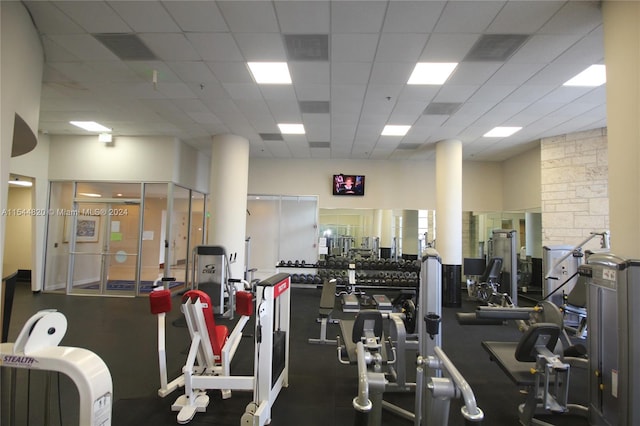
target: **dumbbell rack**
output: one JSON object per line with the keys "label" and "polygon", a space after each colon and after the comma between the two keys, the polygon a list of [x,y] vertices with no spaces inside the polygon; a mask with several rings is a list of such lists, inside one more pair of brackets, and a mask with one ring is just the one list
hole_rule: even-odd
{"label": "dumbbell rack", "polygon": [[348,276],[349,264],[355,264],[356,289],[416,289],[419,281],[420,261],[381,259],[376,260],[356,259],[350,259],[346,257],[332,257],[321,261],[316,264],[303,263],[298,261],[280,261],[276,267],[278,271],[283,270],[290,273],[292,284],[313,287],[320,285],[326,280],[336,279],[338,288],[348,285]]}

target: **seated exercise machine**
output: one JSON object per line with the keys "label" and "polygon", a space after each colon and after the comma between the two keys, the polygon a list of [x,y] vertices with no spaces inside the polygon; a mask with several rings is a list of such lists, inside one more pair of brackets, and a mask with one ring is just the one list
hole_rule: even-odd
{"label": "seated exercise machine", "polygon": [[159,344],[161,387],[158,392],[160,397],[164,397],[183,385],[186,392],[173,403],[172,410],[178,412],[177,423],[184,424],[192,420],[196,412],[204,412],[209,404],[208,389],[219,389],[224,399],[231,397],[231,390],[253,391],[253,400],[247,407],[241,419],[241,425],[263,426],[271,421],[271,408],[281,389],[288,386],[290,295],[290,275],[280,273],[257,283],[255,296],[256,312],[254,340],[254,372],[252,376],[236,376],[231,374],[231,363],[242,337],[242,330],[254,312],[253,297],[252,293],[237,291],[236,310],[241,316],[230,335],[226,326],[216,324],[210,297],[200,290],[190,290],[183,295],[181,309],[185,317],[191,338],[191,343],[187,359],[180,376],[168,383],[166,377],[166,364],[163,359],[164,353],[164,336],[161,332],[160,317],[170,309],[170,294],[162,289],[156,297],[152,292],[150,301],[152,313],[159,314]]}
{"label": "seated exercise machine", "polygon": [[490,306],[500,306],[504,307],[515,306],[512,297],[507,293],[501,293],[500,290],[501,287],[500,278],[502,274],[502,267],[503,263],[502,258],[495,257],[490,260],[481,276],[477,280],[467,280],[467,291],[470,298],[479,302],[484,303]]}
{"label": "seated exercise machine", "polygon": [[[403,313],[384,313],[374,310],[361,310],[353,321],[341,320],[340,325],[344,346],[338,337],[338,361],[343,364],[354,364],[358,366],[358,394],[353,400],[353,406],[356,411],[355,425],[377,426],[382,424],[382,408],[410,421],[416,426],[444,426],[448,424],[450,399],[462,396],[466,402],[460,413],[469,422],[482,422],[483,412],[478,408],[471,388],[440,347],[441,337],[439,330],[441,303],[441,290],[442,266],[438,253],[429,248],[423,257],[421,272],[418,308],[417,341],[406,340],[405,323],[407,319]],[[410,412],[383,400],[383,393],[392,391],[415,392],[415,413]],[[407,383],[405,373],[407,349],[417,349],[416,383]],[[390,338],[384,338],[384,318],[389,319]]]}
{"label": "seated exercise machine", "polygon": [[[519,421],[523,426],[536,425],[551,425],[533,416],[541,414],[576,414],[586,417],[588,412],[587,407],[569,403],[569,381],[571,365],[566,358],[555,353],[562,327],[554,323],[535,323],[526,330],[519,342],[496,342],[488,341],[482,342],[482,346],[489,354],[492,361],[496,362],[499,366],[517,386],[525,387],[527,395],[526,402],[519,406]],[[587,361],[583,358],[576,361],[586,365]]]}
{"label": "seated exercise machine", "polygon": [[[191,289],[195,289],[202,290],[210,296],[214,315],[234,320],[234,312],[236,291],[241,290],[249,290],[251,284],[244,280],[231,278],[230,268],[230,264],[235,262],[236,253],[227,256],[225,248],[221,246],[201,246],[194,247],[193,252],[192,271],[191,275],[193,280]],[[238,288],[241,282],[243,287]]]}
{"label": "seated exercise machine", "polygon": [[[67,320],[63,314],[54,310],[44,310],[35,314],[26,322],[14,343],[0,343],[0,366],[15,369],[33,369],[65,373],[77,386],[79,397],[79,426],[111,426],[113,393],[112,379],[108,368],[102,359],[92,352],[82,348],[58,346],[67,331]],[[10,405],[12,411],[15,406],[15,392],[12,392]],[[12,370],[12,386],[15,390],[15,370]],[[10,418],[9,423],[14,425],[15,419]]]}

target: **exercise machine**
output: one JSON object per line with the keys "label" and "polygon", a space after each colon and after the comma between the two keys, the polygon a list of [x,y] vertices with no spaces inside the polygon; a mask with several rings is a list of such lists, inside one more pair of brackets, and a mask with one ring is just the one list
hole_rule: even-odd
{"label": "exercise machine", "polygon": [[192,284],[191,289],[195,289],[202,290],[210,296],[214,315],[233,320],[234,316],[235,299],[236,291],[245,289],[244,288],[238,289],[236,284],[242,282],[246,284],[242,287],[247,287],[246,281],[238,279],[231,278],[230,269],[229,265],[235,261],[235,254],[227,256],[225,248],[220,246],[208,246],[200,245],[193,248],[192,275]]}
{"label": "exercise machine", "polygon": [[[54,310],[44,310],[38,312],[28,319],[14,343],[0,343],[1,366],[14,369],[33,369],[63,373],[67,375],[77,387],[79,396],[79,426],[111,426],[113,394],[112,379],[108,368],[102,359],[94,353],[83,348],[59,346],[67,330],[67,320],[63,314]],[[15,392],[12,392],[10,406],[15,408]],[[12,373],[12,387],[15,387],[15,377]],[[11,418],[9,424],[14,424]]]}
{"label": "exercise machine", "polygon": [[[163,397],[183,386],[186,392],[173,403],[172,410],[178,411],[177,422],[184,425],[192,420],[197,412],[204,412],[209,404],[209,398],[206,391],[212,389],[220,389],[223,399],[230,398],[232,390],[253,392],[253,397],[241,419],[241,425],[261,426],[269,423],[271,418],[271,408],[281,389],[288,386],[289,351],[290,281],[289,275],[281,273],[259,282],[255,286],[254,368],[252,376],[236,376],[231,374],[231,364],[243,334],[243,330],[254,310],[253,295],[249,292],[237,291],[236,309],[240,317],[230,335],[226,326],[216,324],[211,299],[207,294],[199,290],[190,290],[183,295],[181,309],[185,317],[191,338],[191,343],[182,374],[168,384],[163,376],[162,356],[160,357],[161,385],[159,396]],[[158,296],[151,295],[152,312],[160,315],[170,310],[170,303],[166,300],[172,296],[161,289]],[[159,354],[164,348],[164,339],[159,330]],[[163,371],[166,376],[166,364]]]}
{"label": "exercise machine", "polygon": [[577,268],[580,276],[585,277],[587,282],[588,327],[589,381],[588,385],[589,401],[589,422],[593,425],[640,425],[640,407],[638,396],[640,380],[640,367],[637,361],[637,356],[640,352],[640,338],[637,331],[640,324],[640,313],[637,308],[640,304],[640,260],[628,260],[609,253],[596,253],[589,256],[587,263]]}
{"label": "exercise machine", "polygon": [[500,282],[500,289],[499,293],[508,295],[514,305],[518,305],[517,258],[516,250],[517,244],[517,231],[513,230],[493,230],[491,240],[489,258],[497,257],[503,259],[502,272]]}
{"label": "exercise machine", "polygon": [[583,246],[596,237],[600,237],[600,246],[605,252],[610,248],[608,231],[601,232],[591,232],[589,236],[575,246],[560,245],[543,247],[543,263],[545,272],[543,288],[543,297],[561,307],[565,313],[565,327],[570,328],[578,337],[586,338],[587,328],[586,291],[583,283],[578,275],[578,267],[585,262],[586,253],[583,252]]}
{"label": "exercise machine", "polygon": [[[468,422],[481,422],[484,413],[478,408],[470,386],[441,349],[441,336],[439,329],[442,300],[441,292],[442,266],[439,256],[434,249],[428,249],[423,256],[419,290],[416,340],[408,340],[405,325],[408,321],[407,313],[395,313],[385,314],[376,310],[361,310],[353,321],[341,320],[340,325],[344,345],[338,339],[338,361],[344,364],[355,364],[358,368],[358,392],[352,403],[356,412],[355,425],[377,426],[381,424],[383,408],[420,426],[448,425],[449,400],[463,396],[465,403],[461,413]],[[415,409],[412,413],[383,400],[383,393],[393,391],[407,392],[415,391]],[[405,374],[407,349],[417,349],[416,383],[407,383]],[[389,337],[384,337],[384,318],[389,319]]]}

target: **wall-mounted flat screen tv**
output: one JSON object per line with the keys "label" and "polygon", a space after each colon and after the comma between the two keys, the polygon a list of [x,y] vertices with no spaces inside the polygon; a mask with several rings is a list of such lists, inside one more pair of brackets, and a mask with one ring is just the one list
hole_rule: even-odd
{"label": "wall-mounted flat screen tv", "polygon": [[360,196],[364,195],[365,191],[365,176],[361,175],[335,174],[337,175],[333,175],[333,195]]}

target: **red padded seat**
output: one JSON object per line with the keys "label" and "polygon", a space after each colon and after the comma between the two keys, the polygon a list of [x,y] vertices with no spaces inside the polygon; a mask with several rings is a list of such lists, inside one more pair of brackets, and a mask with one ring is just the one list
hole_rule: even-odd
{"label": "red padded seat", "polygon": [[209,295],[199,290],[190,290],[185,293],[182,298],[183,304],[188,298],[192,303],[199,299],[203,305],[203,312],[206,326],[214,355],[214,361],[220,361],[222,349],[228,338],[229,334],[228,327],[223,325],[216,325],[211,302]]}

